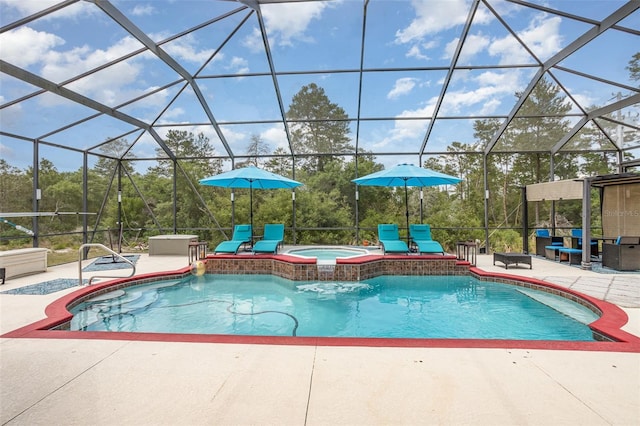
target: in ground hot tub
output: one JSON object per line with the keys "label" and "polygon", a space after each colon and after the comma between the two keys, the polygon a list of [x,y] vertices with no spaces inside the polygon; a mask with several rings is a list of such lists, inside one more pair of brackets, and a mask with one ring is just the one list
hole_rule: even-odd
{"label": "in ground hot tub", "polygon": [[316,258],[318,263],[335,264],[337,258],[349,258],[371,254],[367,249],[356,248],[337,246],[327,246],[325,247],[308,247],[288,250],[287,254],[310,258]]}

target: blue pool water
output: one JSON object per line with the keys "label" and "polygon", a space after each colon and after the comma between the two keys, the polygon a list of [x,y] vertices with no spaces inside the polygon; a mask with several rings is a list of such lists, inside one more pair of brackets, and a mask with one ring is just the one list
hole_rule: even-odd
{"label": "blue pool water", "polygon": [[384,276],[362,282],[295,282],[268,275],[207,275],[136,286],[102,295],[73,307],[72,330],[290,336],[421,338],[461,338],[539,340],[593,340],[587,324],[597,319],[596,315],[585,307],[558,296],[508,285],[479,281],[472,277],[456,276]]}

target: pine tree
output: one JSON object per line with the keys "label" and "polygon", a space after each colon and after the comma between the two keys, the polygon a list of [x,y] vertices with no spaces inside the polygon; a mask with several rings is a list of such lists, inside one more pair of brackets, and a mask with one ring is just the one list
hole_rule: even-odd
{"label": "pine tree", "polygon": [[323,89],[315,84],[315,82],[303,87],[294,97],[287,113],[287,118],[290,122],[291,135],[294,155],[309,154],[310,160],[300,162],[303,167],[310,171],[323,171],[325,164],[335,158],[335,154],[340,154],[353,152],[354,148],[350,145],[348,116],[342,108],[329,100]]}

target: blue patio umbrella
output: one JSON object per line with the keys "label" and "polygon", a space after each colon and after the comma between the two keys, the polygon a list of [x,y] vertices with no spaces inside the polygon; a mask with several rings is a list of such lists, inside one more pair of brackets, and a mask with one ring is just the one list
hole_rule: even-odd
{"label": "blue patio umbrella", "polygon": [[356,185],[371,186],[380,186],[389,187],[404,186],[405,192],[406,216],[406,221],[407,231],[409,228],[409,215],[407,186],[414,186],[425,187],[460,183],[462,179],[429,169],[418,167],[412,164],[399,164],[394,167],[377,172],[352,180]]}
{"label": "blue patio umbrella", "polygon": [[253,221],[252,192],[254,188],[263,189],[279,189],[294,188],[303,184],[296,181],[280,175],[272,173],[251,165],[246,167],[236,169],[202,179],[198,182],[203,185],[231,188],[250,188],[250,215],[252,230],[253,233]]}

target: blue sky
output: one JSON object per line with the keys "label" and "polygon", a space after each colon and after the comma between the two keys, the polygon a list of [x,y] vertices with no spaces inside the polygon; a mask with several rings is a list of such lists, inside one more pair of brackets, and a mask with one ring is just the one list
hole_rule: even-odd
{"label": "blue sky", "polygon": [[[357,142],[361,148],[379,153],[400,152],[408,155],[389,157],[384,162],[418,162],[417,153],[435,108],[462,30],[468,16],[470,0],[417,1],[370,0],[367,11],[363,68],[373,70],[362,75],[361,123]],[[255,14],[246,19],[250,9],[237,11],[244,4],[228,1],[112,1],[113,5],[155,42],[163,42],[206,21],[226,16],[204,27],[162,45],[163,49],[191,74],[225,77],[196,79],[234,155],[243,155],[252,135],[258,135],[273,149],[287,146],[282,123],[244,124],[248,121],[273,121],[281,118],[271,77],[247,75],[270,71]],[[514,105],[516,92],[524,89],[537,70],[537,61],[544,62],[592,27],[571,17],[575,14],[599,21],[626,3],[619,1],[552,1],[534,3],[565,12],[566,17],[512,3],[491,0],[479,6],[457,65],[482,65],[483,69],[455,69],[425,152],[442,152],[453,142],[474,143],[472,125],[476,117],[508,115]],[[357,0],[329,1],[262,5],[262,11],[276,71],[291,73],[277,77],[285,109],[302,86],[314,82],[352,118],[357,117],[363,1]],[[142,48],[142,44],[91,2],[81,2],[0,34],[0,57],[5,61],[58,84]],[[196,123],[179,129],[206,133],[219,155],[227,154],[192,90],[188,88],[165,110],[167,105],[183,87],[179,75],[154,55],[146,51],[64,86],[145,123],[164,124],[156,129],[161,136],[173,125]],[[96,111],[52,94],[43,94],[0,109],[1,131],[84,150],[136,128],[106,115],[84,121]],[[640,45],[639,36],[611,29],[558,65],[633,87],[625,67]],[[610,103],[618,92],[629,93],[623,88],[563,71],[553,71],[577,102],[573,110]],[[2,27],[58,3],[46,0],[0,0],[0,22]],[[21,169],[32,164],[31,144],[0,135],[0,156]],[[5,105],[39,89],[0,73],[0,104]],[[39,156],[51,159],[59,170],[75,170],[81,166],[82,155],[42,146]],[[138,158],[154,157],[156,144],[148,134],[138,130],[125,138],[132,142],[141,136],[131,151]],[[637,10],[618,25],[640,32],[640,14]],[[431,66],[434,70],[381,72],[386,69]],[[507,26],[531,49],[529,53],[508,30]],[[156,91],[153,95],[121,107],[125,102]],[[56,129],[79,121],[84,122],[53,134]],[[622,111],[633,119],[637,107]],[[355,143],[356,125],[350,126]]]}

